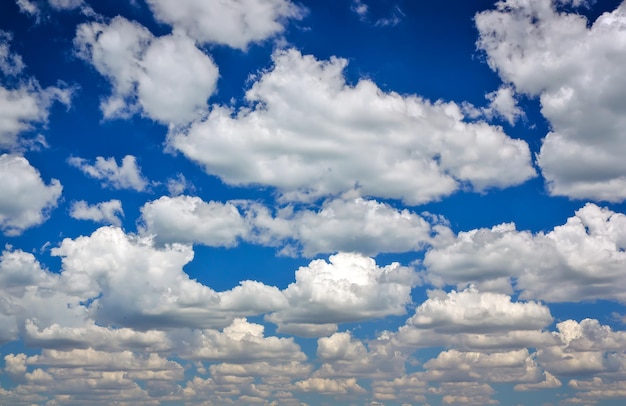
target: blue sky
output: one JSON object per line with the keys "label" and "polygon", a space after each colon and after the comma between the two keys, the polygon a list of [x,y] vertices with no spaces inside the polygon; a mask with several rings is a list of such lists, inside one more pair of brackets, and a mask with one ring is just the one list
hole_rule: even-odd
{"label": "blue sky", "polygon": [[386,405],[619,405],[626,399],[626,160],[626,78],[626,5],[618,1],[536,0],[425,2],[382,0],[93,1],[83,0],[8,0],[0,6],[0,360],[0,404],[22,405],[151,404]]}

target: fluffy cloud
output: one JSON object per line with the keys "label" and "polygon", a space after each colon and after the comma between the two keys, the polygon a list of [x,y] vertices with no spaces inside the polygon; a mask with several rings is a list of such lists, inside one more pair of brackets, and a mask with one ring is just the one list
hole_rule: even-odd
{"label": "fluffy cloud", "polygon": [[275,53],[273,68],[261,74],[245,96],[251,106],[235,110],[222,106],[214,106],[205,120],[195,122],[186,130],[172,129],[168,136],[169,146],[202,165],[208,173],[216,175],[229,184],[240,185],[256,184],[273,186],[279,189],[285,199],[309,199],[331,194],[337,194],[356,188],[364,195],[399,198],[413,205],[446,196],[458,189],[460,183],[469,183],[476,190],[519,184],[534,176],[527,143],[507,137],[500,128],[481,122],[468,123],[456,103],[439,101],[432,103],[415,96],[402,96],[396,93],[385,93],[369,80],[362,79],[354,86],[347,85],[342,72],[347,60],[334,57],[327,61],[321,61],[292,49]]}
{"label": "fluffy cloud", "polygon": [[277,288],[266,286],[257,282],[245,281],[231,291],[217,292],[191,279],[183,270],[183,266],[192,260],[193,254],[191,247],[178,244],[168,245],[160,249],[155,248],[150,238],[127,235],[120,228],[102,227],[89,236],[63,240],[60,246],[52,250],[52,254],[62,258],[63,270],[61,277],[65,291],[87,301],[90,314],[97,323],[147,330],[153,328],[192,327],[225,327],[234,317],[258,314],[283,308],[287,301]]}
{"label": "fluffy cloud", "polygon": [[[478,229],[460,233],[454,238],[442,238],[438,246],[426,253],[424,260],[430,281],[440,286],[447,284],[465,284],[475,282],[480,286],[497,290],[510,289],[510,279],[515,280],[515,287],[521,291],[521,297],[563,302],[602,298],[609,299],[626,300],[623,290],[619,288],[625,281],[622,266],[626,258],[626,215],[588,203],[567,220],[566,224],[556,227],[547,234],[517,231],[514,224],[502,224],[489,229]],[[559,289],[553,289],[558,282]]]}
{"label": "fluffy cloud", "polygon": [[366,345],[355,337],[349,332],[341,332],[318,339],[317,357],[324,364],[314,373],[314,377],[329,378],[346,378],[351,377],[384,378],[402,375],[405,370],[405,363],[408,357],[407,353],[398,350],[389,345],[388,337],[384,334],[374,340],[369,341]]}
{"label": "fluffy cloud", "polygon": [[56,205],[62,191],[62,186],[58,180],[52,179],[48,185],[44,183],[38,171],[32,166],[26,158],[16,155],[2,154],[0,158],[0,198],[0,227],[5,235],[19,235],[26,229],[43,223],[47,218],[49,213]]}
{"label": "fluffy cloud", "polygon": [[264,337],[264,325],[250,323],[244,318],[235,318],[231,325],[224,328],[222,332],[214,330],[195,330],[187,335],[181,333],[184,339],[179,341],[184,343],[177,351],[178,355],[184,358],[197,360],[224,361],[239,363],[245,363],[262,360],[301,361],[306,358],[292,338]]}
{"label": "fluffy cloud", "polygon": [[621,69],[626,63],[626,6],[622,4],[612,12],[603,14],[592,25],[581,15],[556,10],[558,4],[579,6],[581,2],[544,0],[530,1],[507,0],[496,3],[497,9],[478,13],[475,19],[480,35],[477,45],[486,52],[489,64],[506,83],[511,83],[517,92],[539,97],[542,114],[549,120],[552,130],[545,138],[538,157],[538,162],[552,194],[572,197],[614,201],[626,199],[626,162],[623,158],[626,148],[626,101],[625,97],[626,81]]}
{"label": "fluffy cloud", "polygon": [[397,262],[380,268],[373,259],[352,253],[340,253],[329,257],[329,262],[322,260],[314,260],[308,266],[299,268],[295,275],[296,281],[282,291],[290,306],[270,314],[265,318],[279,326],[279,331],[314,336],[320,332],[310,327],[325,325],[324,332],[333,332],[333,324],[402,314],[406,313],[406,307],[411,301],[410,293],[417,280],[413,269],[400,266]]}
{"label": "fluffy cloud", "polygon": [[73,203],[70,210],[70,216],[76,219],[91,220],[97,222],[106,223],[118,226],[122,224],[119,216],[124,216],[121,201],[114,199],[112,200],[98,203],[94,205],[90,205],[85,201],[78,201]]}
{"label": "fluffy cloud", "polygon": [[147,181],[143,176],[134,156],[130,155],[126,155],[121,162],[121,166],[118,165],[114,157],[105,158],[99,156],[93,165],[88,163],[85,159],[77,157],[72,157],[67,160],[69,164],[79,169],[84,173],[89,176],[103,181],[103,185],[107,185],[116,189],[133,189],[137,191],[144,191],[148,185]]}
{"label": "fluffy cloud", "polygon": [[[251,201],[206,202],[197,197],[186,196],[164,197],[145,204],[142,208],[141,227],[142,233],[154,236],[155,241],[159,243],[179,242],[184,243],[197,243],[210,246],[234,246],[241,240],[268,246],[280,247],[280,254],[310,257],[320,253],[345,252],[357,252],[367,255],[375,255],[381,252],[399,252],[416,251],[425,248],[435,231],[426,219],[406,209],[398,210],[387,204],[373,200],[341,198],[325,201],[320,210],[296,209],[291,205],[276,209],[273,214],[268,207]],[[430,216],[428,220],[440,222]]]}
{"label": "fluffy cloud", "polygon": [[74,42],[80,57],[94,66],[96,70],[110,81],[112,86],[112,95],[101,103],[101,108],[106,118],[127,117],[135,113],[140,112],[155,120],[165,123],[174,123],[181,124],[192,120],[207,110],[207,98],[214,92],[219,71],[211,58],[198,49],[190,38],[177,32],[170,35],[156,38],[145,27],[118,16],[106,24],[95,22],[82,24],[78,26]]}
{"label": "fluffy cloud", "polygon": [[352,392],[353,393],[364,393],[366,392],[357,382],[355,378],[338,379],[314,378],[310,378],[306,380],[296,382],[295,385],[299,390],[306,392],[315,392],[325,394],[344,394]]}
{"label": "fluffy cloud", "polygon": [[205,2],[201,0],[187,0],[179,1],[175,4],[167,0],[148,0],[148,3],[157,19],[185,32],[193,38],[202,43],[211,43],[224,44],[234,48],[246,49],[248,44],[261,41],[280,33],[284,30],[284,24],[287,19],[301,19],[305,11],[288,0],[238,0],[234,2],[219,1],[211,2]]}
{"label": "fluffy cloud", "polygon": [[154,235],[155,242],[162,243],[178,242],[185,243],[199,243],[210,246],[224,246],[231,247],[237,244],[239,239],[246,236],[249,232],[249,227],[244,220],[236,206],[231,203],[205,202],[198,197],[184,196],[170,197],[164,196],[156,200],[145,204],[141,209],[142,232],[147,234]]}
{"label": "fluffy cloud", "polygon": [[398,210],[387,204],[360,198],[340,198],[326,201],[318,211],[308,210],[295,210],[290,206],[277,210],[273,217],[268,209],[259,205],[253,205],[248,208],[246,216],[255,227],[255,234],[251,240],[264,244],[282,246],[282,253],[300,253],[307,257],[322,253],[341,251],[348,252],[359,252],[366,255],[375,255],[381,252],[403,252],[420,250],[430,241],[431,225],[427,220],[406,209]]}
{"label": "fluffy cloud", "polygon": [[513,302],[508,295],[489,292],[480,292],[474,286],[463,291],[455,292],[429,291],[429,299],[416,308],[415,313],[398,331],[391,336],[391,344],[399,348],[438,346],[445,345],[476,352],[499,351],[531,347],[544,347],[557,345],[558,340],[548,332],[541,330],[552,323],[552,317],[548,308],[535,302]]}
{"label": "fluffy cloud", "polygon": [[543,376],[535,361],[526,349],[492,353],[472,352],[462,352],[455,350],[442,351],[437,357],[425,362],[424,367],[427,371],[423,378],[429,381],[454,382],[491,382],[495,383],[508,382],[537,382]]}

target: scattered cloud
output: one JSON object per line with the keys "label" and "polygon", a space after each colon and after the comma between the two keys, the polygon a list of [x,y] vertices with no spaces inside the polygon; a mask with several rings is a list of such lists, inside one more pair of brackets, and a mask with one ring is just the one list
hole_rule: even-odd
{"label": "scattered cloud", "polygon": [[[623,283],[622,263],[626,258],[626,216],[598,206],[591,202],[580,209],[562,225],[547,233],[531,233],[527,231],[518,231],[513,223],[497,225],[489,229],[477,229],[459,233],[449,239],[442,237],[432,250],[425,254],[424,263],[428,280],[438,286],[453,284],[461,286],[476,282],[480,288],[498,291],[512,291],[511,282],[521,292],[520,297],[530,299],[539,299],[552,302],[563,302],[606,299],[626,300],[623,291],[617,287]],[[555,282],[559,284],[559,289],[554,289]]]}
{"label": "scattered cloud", "polygon": [[47,219],[51,210],[55,208],[62,191],[62,184],[56,179],[52,179],[47,186],[38,170],[32,166],[28,160],[21,155],[3,154],[0,157],[0,197],[0,227],[5,235],[13,236],[21,234],[25,229],[39,225]]}
{"label": "scattered cloud", "polygon": [[148,182],[141,173],[141,169],[137,164],[135,156],[127,155],[121,161],[121,166],[118,166],[116,159],[113,157],[106,158],[98,156],[93,165],[88,163],[85,159],[77,157],[72,157],[67,160],[69,164],[77,168],[90,177],[104,181],[102,186],[108,186],[117,189],[132,189],[138,191],[144,191],[148,186]]}
{"label": "scattered cloud", "polygon": [[94,205],[90,205],[85,201],[78,201],[73,203],[70,209],[70,216],[76,219],[86,220],[90,220],[95,222],[109,224],[120,227],[121,225],[121,221],[120,217],[124,215],[121,201],[116,199],[98,203]]}

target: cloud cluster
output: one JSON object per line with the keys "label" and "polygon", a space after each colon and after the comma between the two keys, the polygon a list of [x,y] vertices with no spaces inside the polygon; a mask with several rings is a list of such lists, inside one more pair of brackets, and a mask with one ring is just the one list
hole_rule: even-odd
{"label": "cloud cluster", "polygon": [[247,106],[236,110],[223,106],[214,106],[206,119],[194,122],[187,130],[172,129],[168,136],[168,145],[204,167],[206,171],[233,185],[261,184],[276,187],[286,200],[306,200],[356,189],[364,195],[401,199],[412,205],[438,199],[452,193],[465,183],[477,190],[515,185],[535,176],[527,143],[508,137],[501,129],[483,122],[467,122],[458,105],[453,102],[438,101],[433,103],[415,96],[402,96],[393,92],[385,93],[369,80],[363,79],[353,86],[347,84],[342,72],[348,61],[335,57],[324,61],[292,49],[275,52],[273,68],[259,75],[246,94]]}
{"label": "cloud cluster", "polygon": [[580,6],[582,2],[543,0],[527,2],[514,0],[496,2],[496,9],[477,13],[475,20],[480,35],[477,44],[486,53],[489,64],[507,84],[514,86],[516,92],[540,98],[542,114],[550,121],[551,130],[544,139],[537,159],[552,194],[582,199],[587,198],[599,200],[621,201],[626,198],[626,163],[622,158],[626,150],[625,92],[626,84],[622,69],[626,61],[626,6],[622,4],[612,12],[605,13],[592,23],[579,14],[556,10],[562,6]]}
{"label": "cloud cluster", "polygon": [[98,203],[94,205],[90,205],[85,201],[81,200],[73,203],[70,209],[70,216],[76,219],[89,220],[101,223],[112,224],[110,225],[121,226],[121,221],[120,216],[124,215],[121,201],[113,198],[112,200]]}
{"label": "cloud cluster", "polygon": [[475,282],[484,289],[499,291],[512,291],[511,282],[515,283],[515,289],[521,291],[520,297],[556,302],[565,302],[598,299],[612,299],[625,301],[626,297],[620,287],[625,282],[622,270],[626,255],[626,215],[589,203],[580,209],[562,225],[555,227],[551,232],[533,234],[527,231],[518,231],[513,223],[497,225],[489,229],[476,229],[438,240],[439,244],[427,252],[423,261],[429,280],[439,286],[454,284],[461,286]]}
{"label": "cloud cluster", "polygon": [[425,248],[434,234],[446,228],[438,218],[428,215],[424,217],[406,209],[400,210],[381,202],[359,198],[338,198],[325,201],[319,209],[294,208],[291,204],[274,210],[257,202],[239,200],[223,203],[212,201],[206,202],[197,197],[180,195],[175,197],[165,196],[145,204],[141,209],[140,229],[143,234],[153,236],[155,241],[161,244],[174,242],[233,247],[241,240],[263,245],[279,247],[279,252],[284,255],[312,257],[320,253],[347,252],[357,252],[367,255],[375,255],[381,252],[400,252],[419,251]]}
{"label": "cloud cluster", "polygon": [[145,27],[119,16],[106,23],[94,22],[78,25],[74,42],[78,56],[93,65],[96,70],[110,81],[112,86],[112,94],[100,104],[105,118],[124,118],[139,112],[161,123],[183,124],[203,114],[207,108],[207,100],[215,90],[219,70],[210,57],[197,48],[193,40],[179,32],[156,38]]}

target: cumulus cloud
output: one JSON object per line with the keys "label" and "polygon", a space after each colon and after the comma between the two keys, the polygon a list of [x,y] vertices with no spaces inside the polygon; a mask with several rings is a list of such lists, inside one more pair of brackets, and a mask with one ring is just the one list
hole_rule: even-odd
{"label": "cumulus cloud", "polygon": [[407,203],[416,204],[438,199],[455,191],[463,184],[470,184],[475,190],[516,185],[536,175],[530,161],[528,144],[505,135],[500,128],[481,122],[467,122],[458,105],[453,102],[430,102],[416,96],[402,96],[393,92],[385,93],[369,80],[363,79],[354,86],[347,85],[342,72],[348,61],[338,58],[322,61],[290,49],[276,52],[273,57],[274,66],[258,76],[246,95],[249,106],[236,110],[223,106],[214,106],[206,119],[195,122],[186,130],[172,129],[168,136],[168,145],[203,166],[208,173],[218,176],[227,183],[237,185],[259,184],[276,187],[287,200],[300,200],[339,194],[356,188],[364,195],[403,199]]}
{"label": "cumulus cloud", "polygon": [[207,108],[207,100],[215,90],[219,70],[212,59],[195,46],[194,41],[179,32],[156,38],[144,27],[119,16],[114,18],[107,24],[97,22],[85,23],[78,26],[74,43],[79,57],[93,65],[96,70],[110,81],[112,86],[112,95],[101,102],[101,108],[105,118],[125,118],[137,113],[141,113],[155,120],[165,123],[184,124],[203,114]]}
{"label": "cumulus cloud", "polygon": [[236,206],[231,203],[205,202],[198,197],[186,196],[169,197],[165,196],[147,203],[141,208],[142,233],[153,235],[157,243],[169,243],[173,242],[190,243],[199,243],[209,246],[222,246],[231,247],[237,245],[239,239],[246,236],[249,231],[249,226],[244,220]]}
{"label": "cumulus cloud", "polygon": [[175,4],[167,0],[148,0],[149,5],[153,12],[156,19],[171,25],[176,29],[186,32],[189,36],[202,43],[211,43],[222,44],[245,50],[249,44],[259,42],[283,32],[288,19],[301,19],[306,11],[289,0],[240,0],[233,2],[220,1],[206,2],[199,0],[187,0],[179,1]]}
{"label": "cumulus cloud", "polygon": [[89,220],[101,223],[105,223],[117,226],[121,226],[121,221],[120,216],[124,215],[121,201],[116,199],[98,203],[94,205],[90,205],[85,201],[78,201],[73,203],[70,209],[70,216],[76,219]]}
{"label": "cumulus cloud", "polygon": [[366,393],[365,389],[358,384],[355,378],[336,379],[318,378],[310,378],[305,380],[296,382],[295,385],[298,389],[304,392],[313,392],[325,394],[335,394],[358,393]]}
{"label": "cumulus cloud", "polygon": [[77,157],[72,157],[67,160],[69,164],[79,169],[85,174],[96,179],[102,180],[104,185],[112,187],[116,189],[132,189],[138,191],[143,191],[148,187],[148,182],[141,173],[141,168],[137,165],[136,158],[131,155],[126,155],[121,161],[121,166],[118,166],[116,159],[113,157],[106,158],[102,157],[97,157],[94,164],[89,164],[85,159]]}
{"label": "cumulus cloud", "polygon": [[277,288],[246,280],[230,291],[218,292],[190,278],[183,270],[183,266],[192,260],[194,254],[190,246],[174,244],[157,249],[150,238],[127,235],[121,229],[113,227],[102,227],[89,236],[82,236],[75,239],[64,239],[60,246],[52,250],[52,254],[62,258],[63,270],[61,274],[65,290],[87,302],[90,315],[96,322],[105,325],[114,325],[142,330],[179,327],[216,328],[227,326],[234,317],[258,314],[282,308],[287,302]]}
{"label": "cumulus cloud", "polygon": [[272,216],[268,208],[257,204],[249,207],[246,212],[246,217],[255,227],[252,241],[267,245],[274,245],[282,247],[282,253],[300,253],[308,258],[320,253],[327,253],[339,251],[361,253],[365,255],[375,255],[381,252],[398,252],[417,251],[423,249],[431,239],[431,225],[426,219],[407,209],[398,210],[387,204],[360,198],[339,198],[325,201],[319,210],[295,210],[291,205],[280,209]]}
{"label": "cumulus cloud", "polygon": [[535,302],[514,302],[509,295],[489,292],[480,292],[474,286],[463,291],[457,292],[429,291],[429,298],[415,309],[413,316],[390,337],[391,346],[400,348],[438,346],[445,345],[472,352],[504,351],[532,347],[545,347],[557,345],[558,339],[544,329],[553,321],[550,311],[546,306]]}
{"label": "cumulus cloud", "polygon": [[589,203],[579,210],[563,225],[555,227],[551,232],[533,234],[527,231],[518,231],[513,223],[497,225],[489,229],[477,229],[461,233],[451,238],[442,238],[439,245],[426,253],[424,260],[429,280],[437,285],[474,283],[495,290],[511,289],[511,278],[515,283],[515,288],[521,291],[520,297],[556,302],[579,301],[593,299],[609,299],[626,300],[623,290],[619,288],[624,282],[622,265],[626,259],[626,215]]}
{"label": "cumulus cloud", "polygon": [[312,261],[308,266],[299,268],[295,275],[295,281],[282,291],[290,306],[266,316],[266,320],[279,325],[279,331],[305,335],[315,335],[317,331],[309,329],[310,325],[332,325],[325,330],[330,332],[333,324],[402,314],[406,313],[406,307],[411,301],[410,293],[417,280],[413,269],[401,266],[397,262],[380,268],[373,259],[352,253],[340,253],[329,257],[329,262],[320,259]]}
{"label": "cumulus cloud", "polygon": [[46,185],[37,169],[32,166],[26,158],[17,155],[3,154],[0,158],[0,191],[0,227],[5,235],[19,235],[26,229],[43,223],[48,217],[50,211],[55,208],[62,191],[62,186],[58,180],[53,179]]}
{"label": "cumulus cloud", "polygon": [[[626,115],[624,93],[626,82],[621,68],[626,64],[626,7],[623,3],[611,12],[605,13],[591,24],[583,16],[570,12],[557,10],[557,6],[569,3],[550,0],[526,2],[514,0],[496,2],[496,9],[477,13],[475,20],[480,36],[476,44],[486,52],[489,66],[497,72],[505,83],[513,85],[517,92],[540,98],[542,114],[549,120],[551,130],[544,139],[537,159],[551,194],[568,196],[573,198],[621,201],[626,197],[626,163],[622,158],[626,150]],[[579,7],[582,2],[568,2]]]}
{"label": "cumulus cloud", "polygon": [[185,339],[178,341],[185,343],[176,350],[181,357],[188,359],[215,361],[223,361],[239,363],[245,363],[262,360],[301,361],[306,358],[292,338],[264,337],[264,326],[256,323],[249,323],[245,318],[237,318],[221,332],[214,330],[196,330],[185,336],[184,332],[180,335]]}

